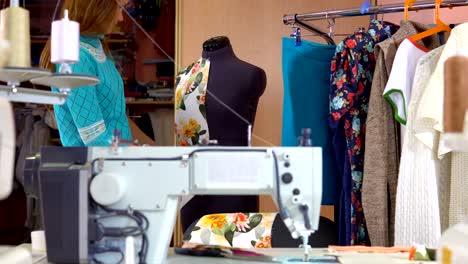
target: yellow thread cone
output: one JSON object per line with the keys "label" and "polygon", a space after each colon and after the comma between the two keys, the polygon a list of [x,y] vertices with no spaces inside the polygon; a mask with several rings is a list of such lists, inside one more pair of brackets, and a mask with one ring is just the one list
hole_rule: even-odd
{"label": "yellow thread cone", "polygon": [[30,51],[31,47],[30,40],[30,32],[29,11],[20,7],[10,7],[0,11],[0,39],[4,39],[8,40],[11,48],[6,66],[13,67],[24,67],[28,68],[31,67],[31,58]]}

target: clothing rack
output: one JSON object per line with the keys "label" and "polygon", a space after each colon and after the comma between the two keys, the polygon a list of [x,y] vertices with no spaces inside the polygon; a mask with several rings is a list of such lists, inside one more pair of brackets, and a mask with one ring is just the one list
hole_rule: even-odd
{"label": "clothing rack", "polygon": [[[376,6],[372,6],[364,10],[360,7],[356,8],[324,11],[311,13],[283,15],[283,23],[286,25],[298,24],[302,26],[304,21],[322,20],[348,17],[372,15],[390,13],[394,13],[403,12],[405,8],[405,3],[401,3],[397,4],[393,4]],[[412,7],[408,8],[409,11],[416,11],[435,8],[435,1],[418,1],[413,3]],[[462,6],[468,6],[468,0],[446,0],[441,4],[440,8],[450,8]]]}

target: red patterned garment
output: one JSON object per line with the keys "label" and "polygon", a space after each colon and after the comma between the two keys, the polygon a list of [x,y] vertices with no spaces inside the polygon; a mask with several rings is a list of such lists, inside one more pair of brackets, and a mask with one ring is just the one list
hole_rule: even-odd
{"label": "red patterned garment", "polygon": [[362,30],[346,38],[337,46],[335,56],[331,64],[330,119],[330,125],[334,134],[334,141],[338,138],[345,137],[345,143],[340,146],[334,143],[337,156],[344,155],[344,164],[340,164],[342,173],[342,192],[340,204],[340,214],[343,222],[340,226],[339,235],[339,243],[345,245],[370,245],[361,199],[361,191],[363,175],[365,127],[367,115],[370,92],[376,61],[374,53],[374,45],[390,37],[399,27],[395,25],[372,20],[367,31]]}

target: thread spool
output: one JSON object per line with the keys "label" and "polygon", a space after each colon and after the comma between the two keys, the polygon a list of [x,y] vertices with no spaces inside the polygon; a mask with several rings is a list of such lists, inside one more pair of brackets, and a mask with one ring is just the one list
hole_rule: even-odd
{"label": "thread spool", "polygon": [[31,234],[31,239],[32,251],[35,252],[46,252],[46,246],[45,233],[43,230],[40,230],[36,231],[32,231]]}
{"label": "thread spool", "polygon": [[33,260],[32,253],[25,248],[21,246],[18,246],[1,253],[0,254],[0,263],[5,263],[24,264],[28,264],[32,263]]}
{"label": "thread spool", "polygon": [[9,41],[10,47],[10,51],[6,65],[9,67],[16,67],[31,68],[31,56],[30,52],[31,48],[30,31],[29,11],[19,6],[13,6],[14,2],[12,0],[12,6],[0,11],[0,36],[1,38]]}
{"label": "thread spool", "polygon": [[130,236],[129,235],[126,239],[125,246],[125,264],[135,264],[135,245],[134,238]]}
{"label": "thread spool", "polygon": [[79,62],[79,51],[80,39],[79,41],[80,34],[79,23],[69,20],[68,14],[68,10],[64,10],[64,19],[52,22],[51,43],[51,62],[55,64],[71,64]]}
{"label": "thread spool", "polygon": [[462,133],[464,129],[465,113],[468,108],[468,49],[462,49],[457,51],[455,55],[447,59],[444,65],[444,133]]}
{"label": "thread spool", "polygon": [[0,38],[0,68],[2,68],[7,64],[9,59],[10,45],[8,41],[9,40],[3,39],[1,36]]}

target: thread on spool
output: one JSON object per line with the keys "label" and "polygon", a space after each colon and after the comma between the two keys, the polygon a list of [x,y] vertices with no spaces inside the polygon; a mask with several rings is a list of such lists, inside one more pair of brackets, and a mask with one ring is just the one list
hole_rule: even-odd
{"label": "thread on spool", "polygon": [[77,63],[79,60],[80,31],[79,27],[79,23],[69,20],[68,14],[68,10],[64,10],[64,15],[63,19],[52,22],[51,43],[51,62],[55,64],[68,64]]}
{"label": "thread on spool", "polygon": [[468,50],[459,50],[455,55],[447,59],[444,65],[444,132],[449,133],[462,133],[464,129],[465,114],[468,107],[468,102],[466,99],[468,96],[468,91],[466,88],[468,85]]}
{"label": "thread on spool", "polygon": [[[31,48],[30,33],[30,28],[29,11],[23,8],[16,6],[10,7],[0,11],[0,30],[2,38],[8,40],[11,48],[6,66],[13,67],[18,67],[31,68],[31,57],[30,52]],[[12,5],[15,2],[11,1]]]}
{"label": "thread on spool", "polygon": [[10,7],[19,7],[20,5],[19,0],[10,0]]}
{"label": "thread on spool", "polygon": [[8,62],[10,49],[10,45],[9,41],[4,38],[5,37],[0,37],[0,68],[3,68]]}
{"label": "thread on spool", "polygon": [[135,264],[135,251],[134,238],[130,236],[126,238],[125,249],[125,264]]}
{"label": "thread on spool", "polygon": [[45,252],[46,250],[46,245],[45,234],[43,230],[38,230],[36,231],[32,231],[31,234],[31,240],[32,250],[38,252]]}

